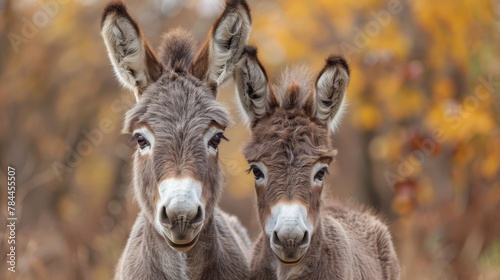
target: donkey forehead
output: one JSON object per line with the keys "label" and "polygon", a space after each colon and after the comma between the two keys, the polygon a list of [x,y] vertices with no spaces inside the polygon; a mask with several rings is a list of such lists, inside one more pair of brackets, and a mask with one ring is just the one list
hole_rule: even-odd
{"label": "donkey forehead", "polygon": [[245,155],[248,161],[262,161],[269,164],[274,163],[298,166],[303,166],[304,164],[313,163],[323,158],[327,161],[335,156],[335,150],[331,145],[328,132],[326,128],[316,123],[299,110],[294,110],[288,111],[279,109],[271,115],[258,121],[252,128],[252,133],[251,140],[246,146],[244,150]]}
{"label": "donkey forehead", "polygon": [[147,125],[154,130],[170,130],[196,128],[205,129],[210,123],[214,122],[223,129],[230,123],[229,113],[223,106],[217,102],[211,90],[202,82],[197,80],[186,73],[185,76],[174,73],[167,73],[145,91],[139,100],[126,114],[123,132],[130,133],[139,126]]}

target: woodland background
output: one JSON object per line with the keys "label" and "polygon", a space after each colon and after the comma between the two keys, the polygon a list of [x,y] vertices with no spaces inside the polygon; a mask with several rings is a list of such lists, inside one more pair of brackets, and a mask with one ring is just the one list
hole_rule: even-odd
{"label": "woodland background", "polygon": [[[348,96],[350,107],[339,132],[333,139],[340,153],[328,180],[328,195],[353,201],[377,209],[390,224],[402,266],[402,279],[500,279],[500,0],[389,0],[356,0],[278,1],[249,0],[253,16],[253,28],[250,41],[259,47],[261,60],[274,78],[288,65],[305,63],[317,74],[330,52],[348,57],[352,70]],[[17,168],[17,265],[15,274],[6,270],[6,227],[0,225],[0,279],[110,279],[137,213],[129,188],[132,150],[120,130],[123,113],[134,101],[133,96],[116,83],[100,34],[100,16],[106,1],[84,0],[74,1],[0,0],[0,181],[1,221],[6,219],[6,173],[8,164]],[[234,87],[231,83],[223,89],[219,99],[231,109],[235,124],[226,131],[230,142],[221,144],[220,160],[228,180],[221,208],[238,215],[254,238],[259,230],[252,177],[246,174],[247,165],[239,151],[249,135],[241,123],[234,98]],[[179,26],[191,30],[201,42],[223,5],[222,0],[126,0],[129,10],[142,26],[153,45],[157,46],[163,31]]]}

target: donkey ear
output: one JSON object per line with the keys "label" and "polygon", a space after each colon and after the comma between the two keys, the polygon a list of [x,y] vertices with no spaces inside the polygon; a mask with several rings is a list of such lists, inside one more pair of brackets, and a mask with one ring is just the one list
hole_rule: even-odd
{"label": "donkey ear", "polygon": [[242,115],[246,119],[246,123],[249,124],[262,117],[268,113],[272,104],[276,103],[269,86],[268,78],[264,68],[258,59],[257,54],[257,49],[251,46],[247,46],[244,50],[242,57],[235,71],[234,76]]}
{"label": "donkey ear", "polygon": [[245,0],[227,0],[225,8],[222,14],[216,21],[191,66],[190,71],[196,77],[207,82],[214,90],[232,75],[236,64],[239,60],[248,39],[251,26],[251,19],[249,7]]}
{"label": "donkey ear", "polygon": [[349,83],[349,68],[345,59],[339,56],[330,56],[326,61],[326,65],[320,73],[316,81],[316,85],[314,97],[314,113],[316,118],[327,125],[330,132],[333,133],[337,130],[346,107],[346,103],[345,98],[347,87]]}
{"label": "donkey ear", "polygon": [[103,13],[101,25],[101,33],[103,38],[112,64],[116,75],[121,84],[133,91],[136,98],[138,100],[144,89],[159,78],[163,71],[162,67],[137,24],[128,13],[124,4],[120,1],[113,1],[108,4]]}

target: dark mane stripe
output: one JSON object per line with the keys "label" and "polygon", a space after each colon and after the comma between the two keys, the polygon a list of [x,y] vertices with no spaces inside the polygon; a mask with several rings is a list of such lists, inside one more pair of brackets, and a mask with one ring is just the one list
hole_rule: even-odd
{"label": "dark mane stripe", "polygon": [[159,52],[162,63],[168,68],[172,69],[177,72],[183,72],[187,70],[191,63],[195,52],[195,41],[193,37],[190,33],[185,30],[181,28],[177,28],[167,33],[163,36],[162,41]]}

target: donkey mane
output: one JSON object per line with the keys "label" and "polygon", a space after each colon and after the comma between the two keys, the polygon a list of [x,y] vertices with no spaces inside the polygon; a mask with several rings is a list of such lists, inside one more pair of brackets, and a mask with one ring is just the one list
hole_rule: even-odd
{"label": "donkey mane", "polygon": [[276,98],[280,107],[284,109],[302,109],[311,105],[307,103],[308,99],[312,92],[312,72],[306,65],[294,65],[296,66],[287,67],[281,74],[281,76],[272,87],[272,91]]}
{"label": "donkey mane", "polygon": [[[252,162],[267,155],[271,160],[276,161],[281,164],[296,166],[299,162],[304,162],[304,159],[321,155],[332,158],[336,156],[337,150],[329,148],[327,141],[327,135],[324,130],[319,129],[318,125],[310,121],[308,116],[305,116],[302,111],[297,109],[287,110],[279,108],[274,111],[272,119],[262,121],[258,124],[270,128],[264,133],[254,132],[254,139],[247,145],[243,152],[248,161]],[[269,154],[269,143],[273,143],[276,148]],[[284,151],[287,156],[283,157],[279,157]]]}
{"label": "donkey mane", "polygon": [[186,71],[191,64],[194,55],[196,50],[195,45],[195,40],[191,33],[182,28],[178,28],[168,32],[163,36],[162,41],[159,52],[160,58],[162,63],[177,72]]}
{"label": "donkey mane", "polygon": [[[142,99],[126,113],[122,132],[127,134],[132,132],[136,126],[146,122],[144,120],[153,119],[157,122],[163,122],[173,118],[178,112],[174,111],[163,111],[159,113],[155,113],[155,111],[148,110],[148,106],[155,106],[155,104],[168,104],[173,103],[173,106],[178,108],[181,107],[180,100],[171,97],[176,93],[195,96],[204,94],[205,84],[187,73],[182,71],[180,73],[169,69],[159,80],[159,82],[176,81],[176,83],[170,83],[169,93],[161,86],[151,85],[155,88],[144,93],[149,97]],[[208,104],[192,104],[191,113],[202,111],[212,111],[217,114],[212,115],[217,123],[223,126],[227,126],[231,121],[225,116],[229,116],[227,109],[220,104],[215,99]],[[188,130],[190,126],[196,125],[196,123],[186,122],[185,130]],[[182,91],[186,88],[190,88],[188,92]],[[189,115],[185,119],[191,119]]]}

